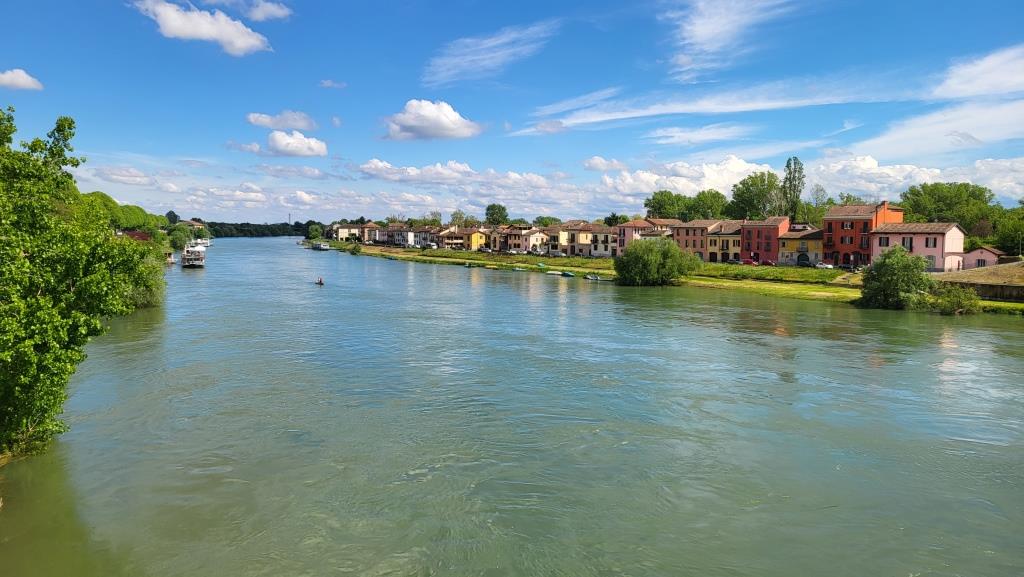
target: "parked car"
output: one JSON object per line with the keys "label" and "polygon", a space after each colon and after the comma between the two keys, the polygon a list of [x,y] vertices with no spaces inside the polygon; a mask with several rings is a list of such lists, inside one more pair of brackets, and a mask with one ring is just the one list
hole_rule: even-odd
{"label": "parked car", "polygon": [[814,265],[808,261],[801,261],[797,263],[798,268],[799,267],[808,267],[806,268],[814,267]]}
{"label": "parked car", "polygon": [[831,264],[823,262],[820,262],[815,265],[816,268],[821,269],[832,269],[835,267]]}
{"label": "parked car", "polygon": [[738,259],[731,259],[727,261],[727,264],[731,264],[736,265],[742,264],[742,261]]}
{"label": "parked car", "polygon": [[760,264],[764,266],[776,266],[776,262],[771,260],[762,260]]}
{"label": "parked car", "polygon": [[478,250],[483,253],[490,253],[494,251],[488,247],[480,247]]}
{"label": "parked car", "polygon": [[741,259],[741,264],[745,265],[754,266],[758,266],[758,262],[752,259]]}
{"label": "parked car", "polygon": [[425,248],[433,249],[437,249],[438,247],[439,246],[435,243],[431,242],[426,244]]}

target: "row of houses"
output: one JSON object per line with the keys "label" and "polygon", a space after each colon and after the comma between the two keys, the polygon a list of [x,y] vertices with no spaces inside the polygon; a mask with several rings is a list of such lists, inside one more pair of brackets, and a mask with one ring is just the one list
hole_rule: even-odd
{"label": "row of houses", "polygon": [[830,206],[821,229],[805,223],[793,223],[787,216],[775,216],[760,220],[705,219],[686,222],[675,219],[640,218],[612,227],[576,219],[549,228],[527,225],[504,225],[492,227],[411,227],[404,223],[392,223],[384,227],[371,222],[364,224],[333,224],[329,229],[330,236],[340,240],[351,239],[395,246],[478,250],[485,247],[499,252],[528,252],[560,256],[617,257],[631,242],[662,238],[671,238],[681,249],[709,262],[750,261],[794,265],[812,265],[823,262],[835,265],[864,266],[894,246],[902,246],[912,253],[925,257],[931,271],[949,271],[996,264],[1002,252],[988,247],[964,253],[965,232],[957,223],[905,223],[903,209],[884,202],[873,205]]}

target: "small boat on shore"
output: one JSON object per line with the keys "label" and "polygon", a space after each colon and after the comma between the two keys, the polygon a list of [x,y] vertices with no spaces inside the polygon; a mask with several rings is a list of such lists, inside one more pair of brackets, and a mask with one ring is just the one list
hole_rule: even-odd
{"label": "small boat on shore", "polygon": [[548,271],[544,274],[556,276],[560,276],[563,274],[559,271],[555,271],[551,270],[553,271]]}
{"label": "small boat on shore", "polygon": [[181,252],[181,264],[182,268],[203,268],[205,265],[205,258],[206,248],[202,246],[188,246]]}
{"label": "small boat on shore", "polygon": [[511,270],[519,272],[526,271],[527,269],[520,267],[515,267]]}
{"label": "small boat on shore", "polygon": [[588,280],[596,281],[600,281],[604,280],[599,275],[590,273],[584,276],[585,279]]}
{"label": "small boat on shore", "polygon": [[575,274],[569,271],[562,271],[561,274],[561,276],[566,277],[575,277]]}
{"label": "small boat on shore", "polygon": [[327,251],[331,248],[329,243],[325,242],[317,242],[312,245],[313,250],[322,251]]}

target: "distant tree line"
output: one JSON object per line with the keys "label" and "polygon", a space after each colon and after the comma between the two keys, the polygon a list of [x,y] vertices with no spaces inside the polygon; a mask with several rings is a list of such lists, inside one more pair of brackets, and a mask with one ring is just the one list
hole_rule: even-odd
{"label": "distant tree line", "polygon": [[311,220],[304,222],[296,221],[290,224],[285,222],[270,224],[243,223],[205,222],[206,227],[212,236],[220,238],[229,237],[265,237],[288,236],[299,236],[306,237],[310,227],[315,225],[323,231],[324,225],[316,221]]}

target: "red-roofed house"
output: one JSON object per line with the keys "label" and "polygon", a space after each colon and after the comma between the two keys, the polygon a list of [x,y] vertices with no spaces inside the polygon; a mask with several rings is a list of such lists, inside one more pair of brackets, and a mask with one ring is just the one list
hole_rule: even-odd
{"label": "red-roofed house", "polygon": [[844,264],[856,266],[870,264],[872,251],[869,233],[882,224],[902,223],[904,214],[902,208],[891,206],[886,200],[876,205],[847,205],[830,207],[824,218],[824,242],[825,260],[837,265]]}
{"label": "red-roofed house", "polygon": [[779,238],[789,230],[790,221],[788,216],[775,216],[759,221],[744,221],[741,225],[741,259],[749,259],[759,263],[767,261],[778,262],[780,246]]}
{"label": "red-roofed house", "polygon": [[933,271],[955,271],[963,268],[963,253],[965,232],[957,223],[892,223],[879,225],[871,234],[871,254],[873,259],[895,246],[903,246],[908,252],[925,258],[928,262],[928,270]]}

